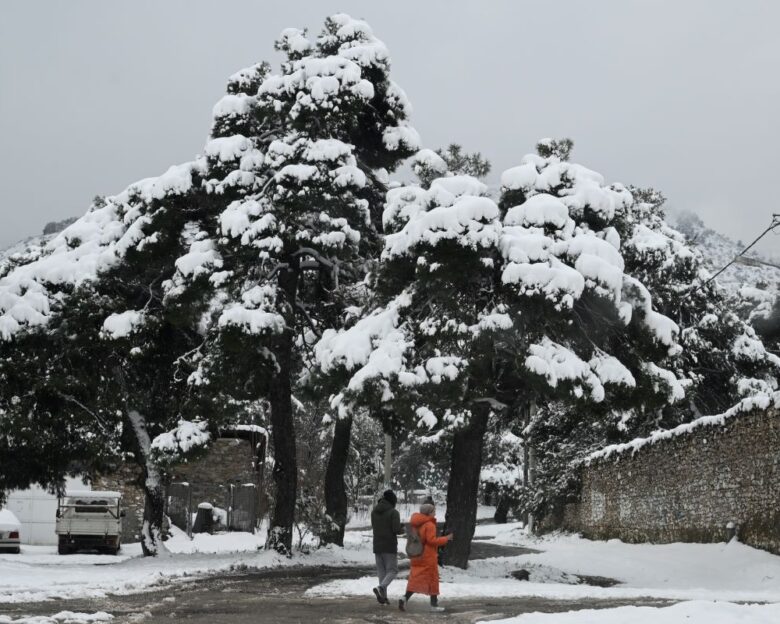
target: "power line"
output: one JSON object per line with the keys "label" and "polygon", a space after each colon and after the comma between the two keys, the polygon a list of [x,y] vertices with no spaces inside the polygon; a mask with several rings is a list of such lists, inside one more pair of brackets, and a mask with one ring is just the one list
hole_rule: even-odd
{"label": "power line", "polygon": [[697,288],[688,293],[689,295],[696,290],[703,288],[721,274],[729,267],[736,262],[739,262],[739,258],[741,257],[756,244],[767,234],[775,228],[780,226],[780,213],[774,213],[772,216],[772,221],[770,225],[755,239],[728,263]]}

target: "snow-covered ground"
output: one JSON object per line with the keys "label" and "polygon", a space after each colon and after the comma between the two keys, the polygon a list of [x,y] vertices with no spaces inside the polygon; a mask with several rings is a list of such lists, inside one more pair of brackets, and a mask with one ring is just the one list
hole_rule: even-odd
{"label": "snow-covered ground", "polygon": [[9,623],[16,624],[84,624],[98,622],[107,622],[112,620],[113,616],[104,612],[99,612],[90,614],[86,613],[66,611],[62,611],[50,616],[32,616],[13,619],[9,616],[4,616],[0,615],[0,624],[5,624]]}
{"label": "snow-covered ground", "polygon": [[[703,544],[633,545],[614,540],[601,543],[566,534],[530,537],[518,523],[503,525],[479,524],[475,538],[491,544],[532,548],[542,552],[472,561],[469,570],[442,568],[441,600],[465,597],[539,597],[560,600],[653,598],[684,601],[662,609],[646,607],[625,607],[594,611],[575,611],[562,614],[525,614],[502,622],[517,624],[642,624],[661,621],[671,624],[720,624],[736,622],[751,624],[780,621],[780,557],[734,542],[727,544]],[[98,597],[110,593],[130,593],[207,574],[234,570],[307,565],[372,567],[371,531],[363,529],[347,531],[345,549],[327,548],[289,559],[258,549],[264,542],[264,534],[239,533],[197,536],[191,541],[179,532],[166,543],[171,554],[158,558],[142,558],[138,544],[125,545],[119,556],[89,555],[58,556],[52,547],[23,546],[22,555],[0,555],[0,603],[35,601],[55,598]],[[313,587],[306,593],[310,597],[370,596],[376,581],[372,575],[353,580],[336,580]],[[581,575],[606,577],[620,581],[615,587],[599,587],[582,583]],[[23,620],[23,624],[46,624],[79,620],[76,613],[72,619]],[[530,581],[516,581],[509,573],[521,569],[529,570]],[[400,596],[406,583],[401,578],[390,587],[391,597]],[[0,617],[0,623],[15,621]]]}
{"label": "snow-covered ground", "polygon": [[758,605],[708,601],[689,601],[662,608],[628,606],[610,609],[573,611],[564,613],[530,613],[507,619],[491,620],[489,624],[657,624],[661,622],[668,624],[765,624],[780,622],[780,604]]}
{"label": "snow-covered ground", "polygon": [[[441,595],[443,599],[462,597],[525,597],[536,596],[554,599],[581,599],[588,598],[621,599],[640,597],[676,600],[714,600],[760,602],[780,602],[780,557],[734,542],[727,544],[670,544],[666,545],[628,544],[615,540],[604,542],[587,540],[573,535],[555,535],[542,538],[529,537],[518,524],[477,526],[477,537],[495,544],[522,546],[544,551],[540,553],[473,561],[468,570],[442,569]],[[368,595],[376,580],[368,576],[357,580],[333,581],[311,588],[308,593],[313,596]],[[581,583],[576,575],[601,576],[617,580],[621,583],[613,587],[597,587]],[[510,577],[510,571],[525,569],[530,572],[530,581],[522,582]],[[391,594],[402,594],[405,584],[398,582],[391,586]]]}
{"label": "snow-covered ground", "polygon": [[110,593],[124,594],[142,591],[147,588],[173,582],[184,582],[192,577],[244,568],[250,569],[295,566],[337,566],[374,565],[374,556],[364,534],[348,533],[345,548],[324,548],[307,555],[301,553],[290,559],[261,549],[265,541],[265,534],[233,533],[213,535],[196,535],[192,541],[180,532],[166,542],[170,555],[154,558],[142,558],[139,544],[124,544],[118,556],[82,554],[63,556],[56,554],[56,546],[23,546],[21,555],[0,555],[0,603],[16,603],[62,598],[100,597]]}

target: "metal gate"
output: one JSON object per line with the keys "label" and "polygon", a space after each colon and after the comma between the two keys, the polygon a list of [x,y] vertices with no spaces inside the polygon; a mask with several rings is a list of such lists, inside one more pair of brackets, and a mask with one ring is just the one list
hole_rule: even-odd
{"label": "metal gate", "polygon": [[230,484],[228,515],[228,530],[237,531],[253,532],[255,528],[257,519],[257,486],[253,484],[234,485]]}
{"label": "metal gate", "polygon": [[167,514],[170,519],[171,523],[187,533],[188,536],[192,536],[192,498],[191,487],[189,483],[171,483],[168,488],[167,505]]}

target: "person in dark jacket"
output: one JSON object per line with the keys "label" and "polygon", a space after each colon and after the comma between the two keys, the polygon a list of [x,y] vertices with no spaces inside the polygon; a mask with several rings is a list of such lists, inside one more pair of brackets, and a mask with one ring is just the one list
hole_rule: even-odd
{"label": "person in dark jacket", "polygon": [[373,551],[375,556],[379,585],[372,590],[380,604],[388,604],[387,589],[398,573],[398,560],[397,555],[398,543],[397,536],[403,532],[399,513],[395,508],[397,498],[393,490],[386,490],[371,512],[371,523],[373,531]]}

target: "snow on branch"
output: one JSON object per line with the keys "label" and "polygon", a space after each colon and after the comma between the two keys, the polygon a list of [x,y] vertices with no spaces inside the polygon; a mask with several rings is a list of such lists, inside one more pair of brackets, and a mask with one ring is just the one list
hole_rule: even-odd
{"label": "snow on branch", "polygon": [[194,421],[180,420],[176,428],[155,437],[152,441],[150,447],[151,458],[159,465],[169,465],[180,461],[190,454],[207,447],[211,440],[211,436],[208,430],[208,423],[204,421]]}

